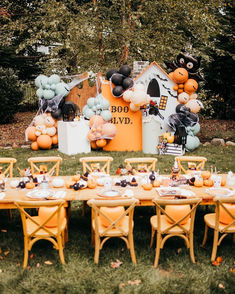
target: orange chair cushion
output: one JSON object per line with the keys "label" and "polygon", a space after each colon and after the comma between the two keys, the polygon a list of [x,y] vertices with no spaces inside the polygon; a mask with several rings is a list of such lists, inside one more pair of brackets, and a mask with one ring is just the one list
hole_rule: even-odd
{"label": "orange chair cushion", "polygon": [[[220,206],[220,208],[219,221],[224,224],[230,224],[233,220],[231,216],[226,212],[224,208]],[[225,203],[223,204],[226,209],[228,209],[228,210],[231,214],[235,216],[235,204],[229,203]]]}
{"label": "orange chair cushion", "polygon": [[[175,221],[178,221],[188,213],[190,212],[190,205],[167,205],[165,208],[166,213]],[[184,224],[188,221],[189,217],[188,215],[188,217],[181,221],[180,224]],[[167,220],[169,223],[173,223],[168,217]]]}
{"label": "orange chair cushion", "polygon": [[[118,206],[116,207],[101,207],[100,210],[103,213],[113,221],[117,220],[125,211],[124,207],[122,206]],[[102,226],[107,227],[111,224],[110,223],[101,213],[99,216]],[[122,226],[124,219],[123,217],[118,223],[119,226]]]}
{"label": "orange chair cushion", "polygon": [[[38,212],[38,216],[41,224],[48,219],[48,218],[51,214],[57,210],[57,207],[40,207]],[[57,227],[57,213],[46,223],[45,227]],[[60,223],[62,223],[65,217],[65,208],[62,207],[60,215]]]}

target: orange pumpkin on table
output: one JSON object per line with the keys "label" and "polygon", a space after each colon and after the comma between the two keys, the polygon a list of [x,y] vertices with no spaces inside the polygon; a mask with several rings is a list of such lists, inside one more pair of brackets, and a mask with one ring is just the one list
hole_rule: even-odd
{"label": "orange pumpkin on table", "polygon": [[197,187],[202,187],[203,185],[203,179],[196,179],[194,182],[194,186]]}
{"label": "orange pumpkin on table", "polygon": [[151,185],[153,184],[147,183],[145,184],[142,185],[142,186],[144,190],[151,190],[153,186]]}
{"label": "orange pumpkin on table", "polygon": [[68,189],[72,188],[70,187],[74,185],[76,181],[71,180],[67,180],[65,183],[66,188]]}
{"label": "orange pumpkin on table", "polygon": [[160,187],[161,183],[160,181],[156,180],[155,179],[152,185],[154,187]]}
{"label": "orange pumpkin on table", "polygon": [[221,182],[221,186],[225,186],[226,184],[226,179],[222,177]]}
{"label": "orange pumpkin on table", "polygon": [[91,178],[89,178],[87,182],[87,187],[91,189],[95,189],[97,187],[97,183],[96,180],[95,180]]}
{"label": "orange pumpkin on table", "polygon": [[33,182],[28,182],[25,184],[25,188],[28,189],[33,189],[35,187],[35,183]]}
{"label": "orange pumpkin on table", "polygon": [[212,179],[205,179],[203,182],[204,185],[208,187],[212,187],[214,183]]}

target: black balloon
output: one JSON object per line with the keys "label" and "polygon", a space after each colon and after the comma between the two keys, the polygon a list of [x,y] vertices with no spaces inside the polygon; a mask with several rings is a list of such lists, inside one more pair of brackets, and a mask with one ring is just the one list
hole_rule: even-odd
{"label": "black balloon", "polygon": [[134,83],[132,78],[128,77],[124,79],[122,84],[124,89],[127,89],[132,87]]}
{"label": "black balloon", "polygon": [[182,126],[186,127],[191,126],[191,127],[195,125],[198,121],[199,120],[197,115],[194,113],[193,113],[186,111],[187,112],[182,112],[170,115],[168,118],[168,122],[169,126],[176,130],[176,128]]}
{"label": "black balloon", "polygon": [[61,115],[62,111],[61,113],[61,109],[57,109],[57,110],[51,113],[52,117],[56,119],[59,119]]}
{"label": "black balloon", "polygon": [[113,95],[116,97],[118,97],[122,95],[123,91],[124,90],[122,86],[115,86],[112,91]]}
{"label": "black balloon", "polygon": [[116,73],[112,75],[111,82],[116,86],[122,85],[123,81],[123,75]]}
{"label": "black balloon", "polygon": [[106,76],[107,80],[111,80],[110,79],[114,73],[118,73],[119,72],[115,69],[110,69],[106,74]]}
{"label": "black balloon", "polygon": [[176,107],[176,113],[181,113],[181,112],[185,113],[186,112],[190,112],[190,108],[187,107],[183,104],[178,104]]}
{"label": "black balloon", "polygon": [[127,65],[122,65],[120,68],[119,73],[120,73],[126,76],[127,78],[131,73],[131,68]]}

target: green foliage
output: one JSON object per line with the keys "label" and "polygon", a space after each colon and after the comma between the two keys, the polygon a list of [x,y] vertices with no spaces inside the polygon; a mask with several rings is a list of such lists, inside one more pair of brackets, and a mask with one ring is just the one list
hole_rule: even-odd
{"label": "green foliage", "polygon": [[18,110],[18,105],[22,99],[23,96],[19,86],[18,78],[14,71],[11,69],[7,69],[0,67],[0,88],[1,98],[0,119],[0,124],[7,123],[8,123],[13,120],[14,116],[14,115]]}
{"label": "green foliage", "polygon": [[34,80],[33,82],[21,83],[20,86],[21,90],[23,93],[23,98],[21,102],[19,104],[19,110],[22,111],[37,110],[38,108],[38,97],[36,96],[36,92],[37,88],[35,85]]}

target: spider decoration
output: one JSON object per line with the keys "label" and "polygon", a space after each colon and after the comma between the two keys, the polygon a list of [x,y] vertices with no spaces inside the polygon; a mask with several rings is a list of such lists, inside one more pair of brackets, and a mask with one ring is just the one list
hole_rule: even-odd
{"label": "spider decoration", "polygon": [[199,71],[200,64],[201,60],[201,56],[198,56],[198,57],[184,50],[182,50],[182,52],[175,58],[177,59],[171,62],[169,61],[164,61],[164,62],[167,67],[168,68],[174,70],[180,67],[184,68],[188,71],[189,77],[189,79],[193,79],[197,81],[202,81],[204,80]]}

